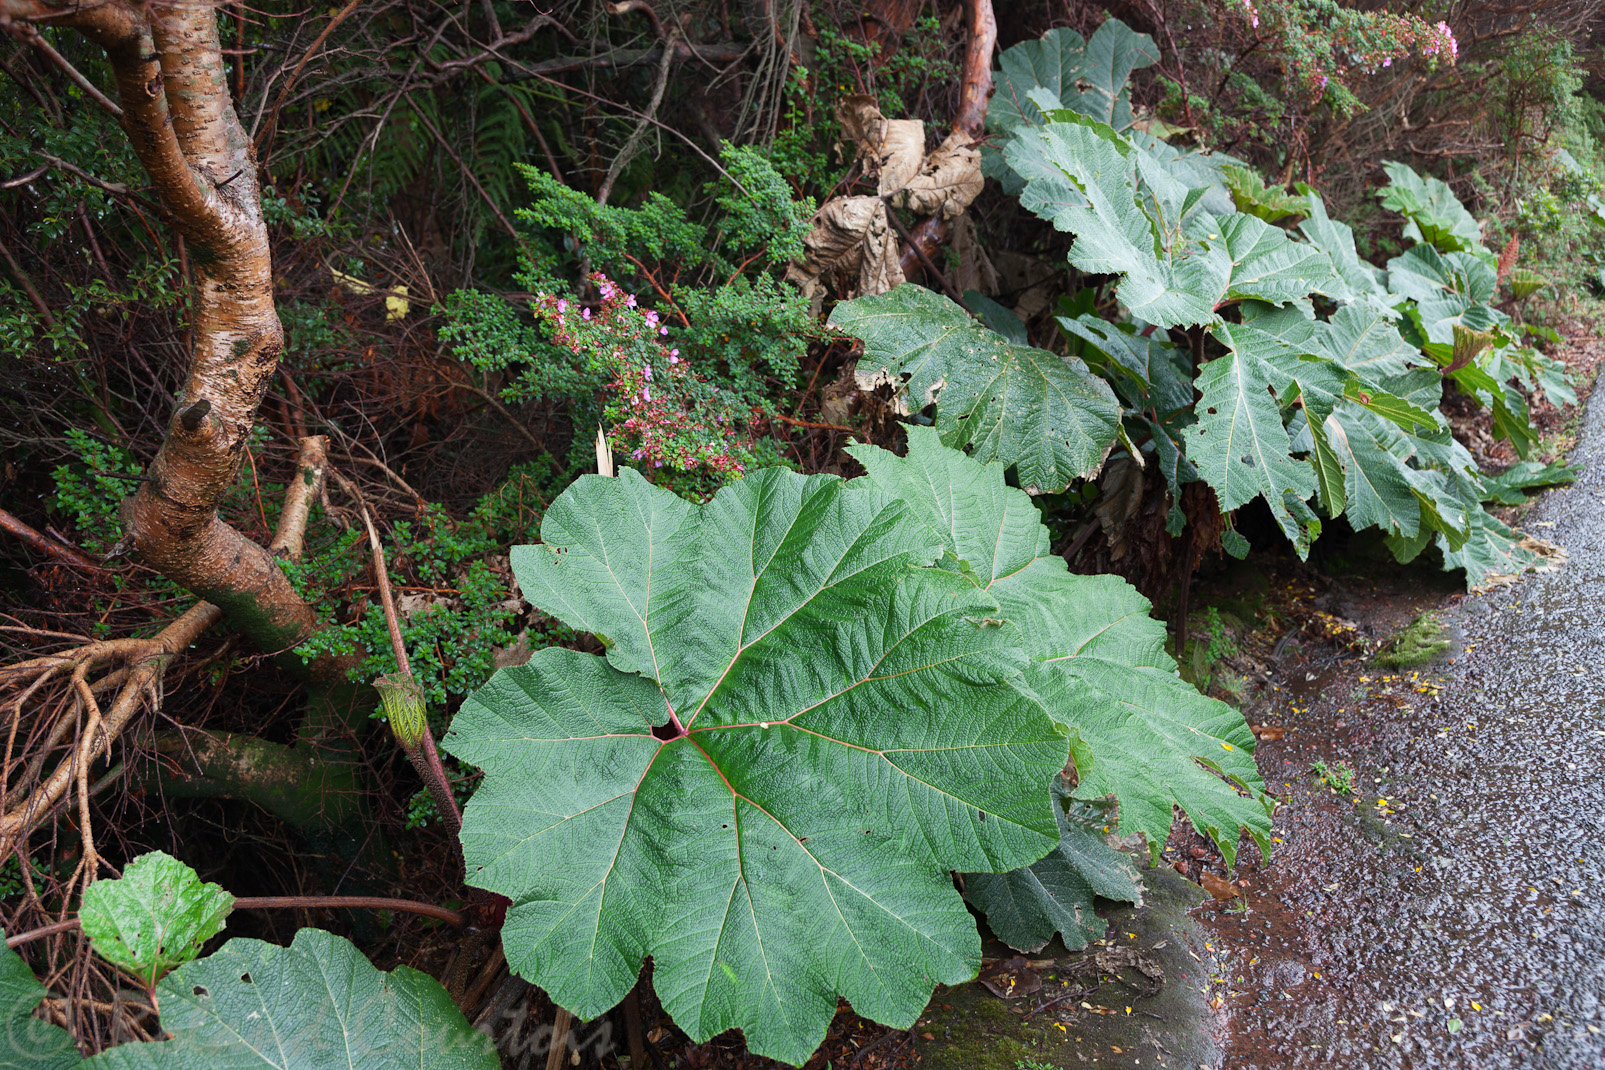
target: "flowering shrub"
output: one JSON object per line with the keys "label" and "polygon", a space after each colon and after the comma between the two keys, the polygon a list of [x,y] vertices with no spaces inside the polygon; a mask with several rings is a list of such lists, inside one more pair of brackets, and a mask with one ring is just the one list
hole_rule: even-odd
{"label": "flowering shrub", "polygon": [[634,294],[628,293],[599,271],[588,276],[601,299],[594,306],[560,295],[542,294],[533,305],[536,318],[550,333],[551,342],[610,375],[603,412],[610,441],[650,476],[667,466],[669,478],[653,477],[656,482],[676,484],[675,476],[702,476],[691,484],[739,477],[751,461],[751,444],[738,436],[735,424],[747,415],[737,397],[693,371],[670,337],[670,328],[655,310],[640,307]]}
{"label": "flowering shrub", "polygon": [[1229,5],[1285,57],[1289,84],[1301,87],[1313,98],[1322,99],[1345,114],[1358,110],[1360,103],[1342,82],[1352,72],[1373,73],[1407,56],[1418,55],[1432,67],[1441,62],[1455,63],[1459,45],[1447,22],[1430,23],[1416,16],[1352,10],[1333,0],[1239,0]]}

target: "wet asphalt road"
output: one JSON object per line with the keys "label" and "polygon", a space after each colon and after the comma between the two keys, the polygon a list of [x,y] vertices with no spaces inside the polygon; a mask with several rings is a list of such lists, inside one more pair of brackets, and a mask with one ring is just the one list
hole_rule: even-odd
{"label": "wet asphalt road", "polygon": [[[1605,395],[1592,398],[1581,445],[1571,458],[1585,467],[1576,485],[1550,492],[1520,526],[1569,550],[1569,564],[1462,603],[1445,615],[1456,641],[1453,665],[1384,681],[1361,665],[1311,674],[1310,687],[1294,697],[1301,730],[1261,749],[1261,767],[1271,786],[1294,800],[1278,814],[1278,844],[1270,866],[1251,875],[1246,911],[1214,913],[1208,920],[1225,1020],[1226,1069],[1310,1067],[1605,1070],[1605,641]],[[1307,770],[1316,757],[1345,758],[1359,768],[1356,799],[1313,785]]]}

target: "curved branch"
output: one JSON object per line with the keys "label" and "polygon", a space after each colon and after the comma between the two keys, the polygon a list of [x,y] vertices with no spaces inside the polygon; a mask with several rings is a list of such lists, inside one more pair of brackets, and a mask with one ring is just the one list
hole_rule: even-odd
{"label": "curved branch", "polygon": [[256,646],[272,651],[289,649],[318,629],[316,617],[291,585],[270,553],[216,516],[218,505],[236,482],[255,417],[283,347],[283,332],[275,310],[269,240],[261,209],[254,151],[230,103],[214,5],[160,0],[138,7],[120,0],[50,6],[41,0],[0,0],[0,17],[75,28],[106,49],[121,102],[123,127],[172,225],[194,251],[193,350],[182,400],[168,434],[144,481],[123,504],[124,550],[225,613]]}

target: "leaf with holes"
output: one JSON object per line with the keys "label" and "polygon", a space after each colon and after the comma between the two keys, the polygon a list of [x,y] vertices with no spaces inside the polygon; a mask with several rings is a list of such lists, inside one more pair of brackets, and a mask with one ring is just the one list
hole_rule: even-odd
{"label": "leaf with holes", "polygon": [[976,322],[966,311],[944,297],[910,283],[888,293],[840,303],[831,316],[831,325],[864,341],[860,372],[880,368],[904,380],[914,408],[936,399],[936,426],[944,443],[954,448],[969,446],[979,459],[1017,465],[1021,483],[1049,492],[1061,491],[1074,479],[1096,471],[1116,438],[1121,410],[1109,385],[1089,371],[1081,360],[1013,343]]}
{"label": "leaf with holes", "polygon": [[860,1015],[907,1029],[938,984],[969,980],[979,967],[980,939],[948,872],[1006,871],[1036,861],[1059,840],[1046,786],[1068,758],[1068,738],[1023,684],[1024,658],[993,597],[953,571],[923,568],[941,554],[941,542],[896,499],[868,484],[774,469],[754,472],[697,507],[625,469],[617,478],[581,477],[546,512],[540,546],[516,548],[511,561],[525,597],[570,625],[606,637],[607,658],[548,647],[523,666],[502,670],[462,706],[445,749],[485,771],[460,831],[471,883],[512,899],[502,937],[509,964],[583,1019],[603,1014],[631,989],[648,954],[661,1004],[697,1041],[740,1027],[752,1051],[800,1065],[817,1047],[843,996]]}
{"label": "leaf with holes", "polygon": [[319,929],[300,929],[289,948],[237,937],[211,955],[176,969],[157,986],[162,1031],[172,1038],[160,1042],[123,1044],[84,1062],[84,1070],[256,1070],[327,1070],[332,1067],[360,1067],[364,1070],[495,1070],[500,1064],[491,1038],[471,1027],[442,985],[427,975],[403,965],[388,973],[379,972],[349,941]]}
{"label": "leaf with holes", "polygon": [[149,852],[127,864],[120,879],[95,881],[84,893],[80,909],[81,925],[97,954],[131,974],[148,989],[172,969],[197,957],[204,942],[223,929],[235,899],[217,884],[203,883],[191,867],[162,852]]}
{"label": "leaf with holes", "polygon": [[[1243,346],[1204,365],[1199,376],[1198,422],[1184,430],[1188,454],[1201,476],[1215,490],[1223,510],[1237,509],[1256,496],[1263,496],[1282,530],[1296,545],[1302,534],[1300,521],[1284,501],[1285,491],[1306,500],[1315,490],[1315,475],[1308,462],[1291,457],[1291,442],[1272,391],[1273,370],[1251,347]],[[1216,334],[1230,347],[1240,340],[1232,325],[1222,325]]]}

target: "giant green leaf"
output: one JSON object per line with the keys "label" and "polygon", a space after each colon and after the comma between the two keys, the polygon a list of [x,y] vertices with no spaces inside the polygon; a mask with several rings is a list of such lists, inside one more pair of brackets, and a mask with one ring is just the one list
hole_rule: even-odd
{"label": "giant green leaf", "polygon": [[1101,837],[1071,819],[1063,808],[1073,800],[1056,782],[1053,793],[1061,830],[1060,844],[1040,861],[1005,874],[965,874],[965,898],[985,914],[993,934],[1018,951],[1037,952],[1058,933],[1067,949],[1076,950],[1103,936],[1107,925],[1094,911],[1095,897],[1140,904],[1142,883],[1129,857],[1108,846]]}
{"label": "giant green leaf", "polygon": [[[1182,242],[1179,217],[1157,221],[1139,205],[1139,168],[1145,157],[1105,124],[1061,122],[1020,131],[1005,148],[1006,161],[1028,183],[1021,203],[1042,215],[1057,228],[1077,235],[1069,253],[1071,263],[1087,273],[1122,275],[1117,295],[1135,317],[1163,326],[1213,323],[1216,286],[1211,283],[1185,290],[1177,280],[1171,247]],[[1086,205],[1058,204],[1050,215],[1032,199],[1032,186],[1041,182],[1058,191],[1067,180],[1086,200]],[[1157,201],[1172,201],[1168,190]]]}
{"label": "giant green leaf", "polygon": [[1334,300],[1345,303],[1356,302],[1382,310],[1388,310],[1388,293],[1379,276],[1379,270],[1359,258],[1356,248],[1352,228],[1329,217],[1322,199],[1311,189],[1301,186],[1309,216],[1298,227],[1307,240],[1330,257],[1336,274],[1341,282],[1330,287],[1327,292]]}
{"label": "giant green leaf", "polygon": [[172,1038],[160,1042],[122,1044],[84,1062],[84,1070],[328,1070],[337,1066],[365,1070],[495,1070],[500,1064],[492,1040],[471,1027],[442,985],[427,975],[403,965],[387,974],[376,969],[348,940],[311,928],[299,930],[289,948],[237,937],[211,955],[176,969],[156,987],[162,1031]]}
{"label": "giant green leaf", "polygon": [[171,969],[197,957],[204,942],[222,930],[233,907],[233,897],[218,885],[202,882],[193,868],[160,851],[145,853],[127,864],[120,879],[97,881],[85,890],[80,909],[81,925],[97,954],[127,971],[149,989]]}
{"label": "giant green leaf", "polygon": [[[1299,522],[1284,502],[1284,491],[1306,500],[1315,490],[1315,475],[1308,462],[1291,457],[1291,442],[1272,391],[1274,372],[1254,348],[1243,346],[1204,365],[1199,376],[1198,422],[1184,430],[1188,454],[1203,479],[1215,490],[1224,511],[1238,508],[1257,496],[1263,496],[1288,539],[1297,541],[1302,535]],[[1240,339],[1234,325],[1222,325],[1216,333],[1230,347]]]}
{"label": "giant green leaf", "polygon": [[1330,358],[1346,369],[1367,381],[1376,383],[1388,376],[1404,374],[1412,362],[1421,363],[1420,351],[1405,341],[1393,321],[1394,317],[1374,306],[1350,304],[1341,308],[1329,319],[1320,323],[1314,340],[1315,351]]}
{"label": "giant green leaf", "polygon": [[865,348],[859,369],[882,368],[904,380],[914,407],[937,400],[936,426],[947,446],[970,448],[979,459],[1017,465],[1021,484],[1054,493],[1098,468],[1116,436],[1120,410],[1112,390],[1080,360],[1009,342],[981,325],[945,297],[910,283],[891,291],[838,304],[830,324],[863,340]]}
{"label": "giant green leaf", "polygon": [[1117,18],[1106,19],[1089,41],[1068,28],[1051,29],[1039,39],[1021,42],[1000,54],[997,84],[987,115],[989,128],[1008,131],[1022,124],[1042,122],[1042,113],[1028,98],[1034,88],[1045,88],[1064,106],[1123,130],[1132,124],[1129,84],[1131,72],[1155,64],[1160,56],[1151,36],[1134,32]]}
{"label": "giant green leaf", "polygon": [[1419,529],[1420,515],[1418,474],[1405,460],[1389,450],[1388,444],[1375,433],[1376,425],[1360,416],[1354,403],[1346,402],[1324,420],[1323,430],[1342,466],[1348,517],[1355,528],[1377,527],[1385,533],[1414,539]]}
{"label": "giant green leaf", "polygon": [[512,564],[526,598],[575,627],[611,626],[609,659],[548,647],[523,666],[502,670],[463,704],[445,748],[485,771],[460,832],[471,882],[513,900],[502,935],[509,964],[582,1018],[596,1017],[628,993],[649,954],[658,998],[680,1026],[698,1040],[740,1027],[752,1051],[800,1064],[820,1043],[841,996],[860,1014],[906,1029],[924,1007],[934,985],[970,979],[979,965],[979,938],[948,871],[1005,871],[1035,861],[1059,840],[1046,786],[1068,757],[1067,738],[1023,685],[1024,658],[990,593],[955,571],[919,568],[942,553],[941,541],[898,500],[868,484],[768,468],[689,508],[629,469],[616,478],[583,477],[566,491],[542,525],[543,545],[515,550]]}
{"label": "giant green leaf", "polygon": [[[1182,808],[1231,857],[1241,828],[1247,828],[1263,843],[1267,805],[1250,755],[1254,741],[1238,711],[1202,696],[1174,675],[1174,663],[1164,650],[1165,628],[1150,616],[1150,603],[1118,577],[1071,575],[1063,559],[1050,554],[1048,535],[1027,495],[1004,484],[1002,470],[942,449],[928,429],[910,428],[908,457],[901,458],[871,446],[851,449],[876,484],[899,496],[943,542],[944,560],[962,563],[958,570],[997,599],[1000,615],[1015,629],[1033,662],[1026,678],[1050,714],[1074,732],[1074,757],[1085,796],[1116,795],[1123,830],[1143,832],[1156,859],[1170,828],[1172,803]],[[1220,768],[1252,794],[1247,798],[1213,773]]]}
{"label": "giant green leaf", "polygon": [[1406,164],[1387,160],[1382,166],[1391,182],[1377,192],[1383,206],[1404,215],[1408,220],[1403,233],[1407,239],[1429,243],[1444,251],[1476,252],[1482,249],[1481,226],[1464,207],[1447,184],[1435,178],[1421,176]]}
{"label": "giant green leaf", "polygon": [[1392,293],[1420,302],[1440,298],[1447,294],[1454,294],[1464,298],[1468,304],[1485,304],[1494,297],[1497,288],[1494,270],[1475,257],[1461,252],[1441,253],[1429,244],[1418,244],[1388,262],[1389,288]]}
{"label": "giant green leaf", "polygon": [[[1252,216],[1236,213],[1218,216],[1203,211],[1188,215],[1189,192],[1154,158],[1104,124],[1080,119],[1020,130],[1004,149],[1009,164],[1027,183],[1021,203],[1076,237],[1069,254],[1071,263],[1084,272],[1122,276],[1116,293],[1134,317],[1165,327],[1216,322],[1216,307],[1231,300],[1259,299],[1279,304],[1336,286],[1330,258],[1314,247],[1289,240],[1286,232]],[[1086,203],[1076,203],[1066,190],[1079,194]]]}
{"label": "giant green leaf", "polygon": [[33,1012],[48,993],[16,952],[8,947],[0,947],[0,1070],[64,1070],[79,1065],[81,1058],[69,1034],[59,1027],[33,1016]]}
{"label": "giant green leaf", "polygon": [[1538,561],[1538,555],[1523,546],[1516,533],[1479,507],[1469,512],[1470,532],[1463,544],[1457,548],[1452,545],[1445,534],[1437,535],[1438,544],[1443,551],[1446,569],[1462,568],[1466,571],[1468,589],[1478,590],[1507,577],[1516,576]]}
{"label": "giant green leaf", "polygon": [[997,601],[1002,616],[1019,630],[1018,641],[1034,660],[1051,661],[1094,655],[1122,664],[1174,668],[1164,649],[1164,627],[1150,616],[1151,604],[1126,582],[1114,576],[1083,576],[1070,573],[1064,559],[1051,553],[1049,535],[1033,502],[1023,491],[1005,485],[1002,465],[988,465],[942,446],[930,428],[909,427],[906,458],[869,446],[848,447],[877,486],[900,499],[940,542],[944,554]]}
{"label": "giant green leaf", "polygon": [[1199,287],[1216,306],[1230,300],[1254,299],[1279,304],[1305,298],[1313,292],[1328,293],[1337,281],[1329,257],[1309,245],[1292,241],[1285,231],[1251,215],[1239,213],[1223,216],[1201,213],[1187,222],[1188,234],[1204,247],[1203,252],[1192,251],[1179,268],[1177,278],[1182,285]]}
{"label": "giant green leaf", "polygon": [[1132,667],[1097,657],[1075,657],[1059,663],[1057,672],[1036,671],[1031,679],[1046,708],[1073,728],[1094,758],[1084,766],[1078,758],[1077,798],[1096,798],[1112,794],[1120,803],[1119,824],[1123,832],[1142,831],[1156,863],[1171,828],[1174,806],[1179,806],[1232,864],[1241,832],[1246,830],[1263,851],[1269,848],[1273,803],[1266,795],[1252,756],[1254,738],[1241,714],[1222,702],[1206,697],[1172,672],[1156,668]]}

